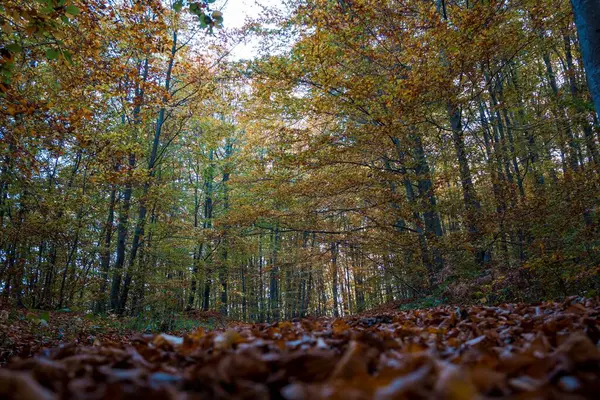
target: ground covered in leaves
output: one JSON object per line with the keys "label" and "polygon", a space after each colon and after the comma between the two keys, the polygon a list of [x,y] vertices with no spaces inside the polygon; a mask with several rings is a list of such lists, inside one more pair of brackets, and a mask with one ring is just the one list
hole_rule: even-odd
{"label": "ground covered in leaves", "polygon": [[12,359],[0,373],[0,398],[47,399],[59,398],[96,399],[144,398],[151,399],[257,398],[294,399],[475,399],[498,398],[531,399],[574,399],[597,398],[600,391],[600,303],[596,300],[572,298],[560,303],[549,302],[537,305],[516,305],[459,307],[451,306],[399,312],[382,312],[341,319],[307,319],[269,324],[234,324],[227,328],[208,331],[200,329],[182,337],[167,334],[134,336],[122,340],[94,339],[93,343],[81,342],[41,351],[34,358]]}
{"label": "ground covered in leaves", "polygon": [[128,344],[131,337],[140,332],[165,332],[175,335],[181,335],[199,326],[207,328],[224,327],[228,322],[223,316],[216,312],[192,311],[156,318],[156,316],[130,317],[102,316],[64,309],[55,311],[31,310],[23,308],[12,308],[4,304],[0,304],[0,366],[4,365],[10,359],[16,357],[27,358],[39,353],[42,349],[56,347],[67,344],[90,345],[97,343]]}

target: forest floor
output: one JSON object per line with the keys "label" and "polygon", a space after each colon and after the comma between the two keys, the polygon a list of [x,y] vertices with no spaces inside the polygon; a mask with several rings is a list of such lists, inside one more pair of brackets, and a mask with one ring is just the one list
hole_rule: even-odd
{"label": "forest floor", "polygon": [[0,371],[0,398],[41,399],[67,398],[82,399],[123,399],[127,398],[166,399],[240,398],[309,399],[475,399],[498,398],[525,399],[597,399],[600,392],[600,301],[572,297],[563,302],[546,302],[535,305],[509,304],[497,306],[445,306],[428,309],[400,311],[390,307],[347,318],[308,318],[269,324],[232,323],[210,329],[200,327],[184,335],[134,333],[109,322],[102,328],[78,314],[68,312],[18,317],[5,310],[0,311],[0,349],[4,356],[17,354]]}

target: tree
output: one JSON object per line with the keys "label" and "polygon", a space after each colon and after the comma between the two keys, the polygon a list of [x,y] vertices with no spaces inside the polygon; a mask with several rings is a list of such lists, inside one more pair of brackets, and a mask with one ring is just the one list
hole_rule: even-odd
{"label": "tree", "polygon": [[[570,4],[556,1],[486,2],[400,0],[395,2],[310,0],[288,2],[289,15],[271,10],[239,32],[218,33],[223,17],[212,2],[185,1],[105,2],[93,0],[28,2],[12,0],[0,7],[1,51],[0,122],[0,294],[5,301],[32,308],[70,308],[130,314],[149,327],[173,330],[180,312],[218,312],[239,320],[271,321],[310,315],[342,316],[392,301],[483,302],[530,300],[571,295],[593,295],[597,289],[600,170],[596,116],[586,82],[585,45],[577,34]],[[233,62],[227,58],[236,41],[256,34],[261,44],[254,60]]]}
{"label": "tree", "polygon": [[599,23],[600,19],[600,5],[597,1],[589,0],[572,0],[573,11],[586,72],[588,86],[595,106],[597,114],[600,109],[600,56],[598,52],[600,45]]}

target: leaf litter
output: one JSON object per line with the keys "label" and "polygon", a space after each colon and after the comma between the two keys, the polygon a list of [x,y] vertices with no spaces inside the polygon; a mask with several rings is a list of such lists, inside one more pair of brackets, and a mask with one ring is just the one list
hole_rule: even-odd
{"label": "leaf litter", "polygon": [[405,311],[384,311],[345,318],[307,318],[268,324],[232,324],[227,328],[209,331],[198,329],[182,337],[165,334],[131,336],[118,341],[96,339],[93,344],[74,343],[43,350],[31,358],[14,358],[0,373],[0,398],[41,399],[131,399],[136,398],[159,399],[368,399],[586,399],[597,398],[600,391],[600,304],[598,300],[570,298],[562,302],[547,302],[537,305],[509,304],[498,306],[444,307]]}

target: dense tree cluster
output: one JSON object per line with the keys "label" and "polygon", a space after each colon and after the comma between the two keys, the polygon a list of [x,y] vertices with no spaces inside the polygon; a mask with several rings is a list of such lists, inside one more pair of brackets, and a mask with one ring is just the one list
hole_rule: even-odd
{"label": "dense tree cluster", "polygon": [[428,0],[289,0],[289,14],[266,13],[263,26],[251,23],[243,34],[260,36],[265,50],[252,61],[227,61],[228,43],[211,37],[224,19],[212,2],[9,0],[0,5],[0,292],[5,300],[33,308],[78,308],[103,313],[167,315],[188,309],[216,310],[237,319],[265,321],[314,314],[340,316],[390,301],[418,299],[487,302],[540,299],[573,294],[597,295],[600,258],[600,142],[598,117],[590,95],[571,4],[566,0]]}

